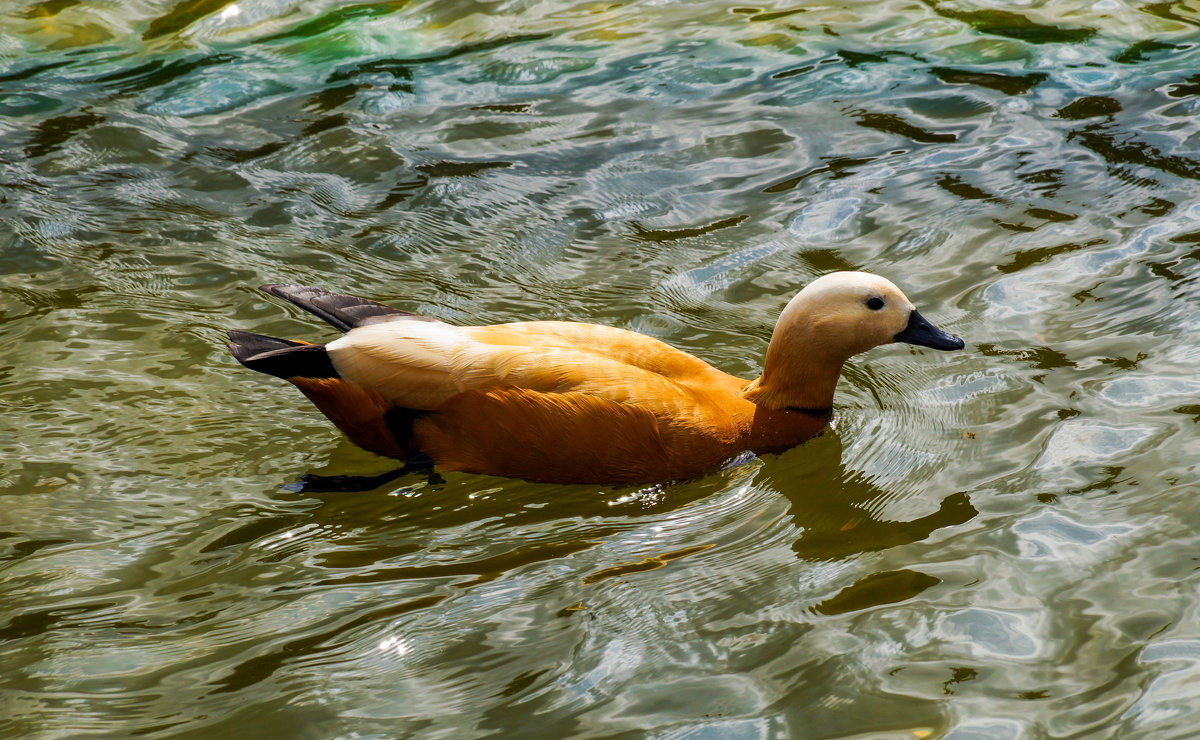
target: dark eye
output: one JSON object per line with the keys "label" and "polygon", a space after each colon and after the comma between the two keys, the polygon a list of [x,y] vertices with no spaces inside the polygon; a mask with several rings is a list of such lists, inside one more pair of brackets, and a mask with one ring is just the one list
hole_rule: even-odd
{"label": "dark eye", "polygon": [[881,298],[873,296],[866,300],[865,304],[870,310],[877,311],[883,308],[885,304]]}

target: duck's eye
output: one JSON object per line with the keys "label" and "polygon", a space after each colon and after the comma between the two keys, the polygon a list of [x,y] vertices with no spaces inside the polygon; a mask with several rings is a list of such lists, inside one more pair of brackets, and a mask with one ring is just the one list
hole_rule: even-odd
{"label": "duck's eye", "polygon": [[885,304],[882,298],[874,296],[866,300],[865,304],[870,310],[877,311],[883,308]]}

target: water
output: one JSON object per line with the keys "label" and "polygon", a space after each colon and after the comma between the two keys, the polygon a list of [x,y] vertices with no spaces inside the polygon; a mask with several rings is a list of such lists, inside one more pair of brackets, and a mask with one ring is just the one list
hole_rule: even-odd
{"label": "water", "polygon": [[[1200,15],[1188,4],[1063,0],[990,7],[961,0],[819,4],[486,2],[43,2],[0,5],[0,408],[0,506],[0,734],[7,737],[699,737],[1189,737],[1200,722],[1197,474],[1197,245],[1200,241]],[[755,374],[778,310],[802,284],[832,269],[870,269],[894,279],[933,321],[970,342],[962,354],[885,347],[853,360],[840,384],[834,429],[791,453],[750,460],[695,481],[637,489],[539,485],[468,475],[386,477],[391,465],[351,446],[290,387],[238,367],[222,347],[225,327],[320,341],[331,331],[252,290],[262,282],[307,282],[460,323],[569,318],[632,328],[663,339],[737,374]]]}

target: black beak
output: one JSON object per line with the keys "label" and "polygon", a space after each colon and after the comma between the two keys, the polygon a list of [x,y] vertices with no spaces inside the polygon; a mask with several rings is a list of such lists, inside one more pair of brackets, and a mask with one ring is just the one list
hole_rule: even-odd
{"label": "black beak", "polygon": [[904,330],[895,335],[893,340],[945,351],[963,349],[965,345],[964,341],[934,326],[914,309],[911,313],[908,323]]}

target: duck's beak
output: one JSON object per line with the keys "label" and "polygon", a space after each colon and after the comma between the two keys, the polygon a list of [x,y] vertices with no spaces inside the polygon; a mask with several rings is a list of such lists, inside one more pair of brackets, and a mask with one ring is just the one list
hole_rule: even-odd
{"label": "duck's beak", "polygon": [[907,326],[893,338],[896,341],[947,351],[963,349],[965,345],[964,341],[934,326],[914,309],[912,309]]}

